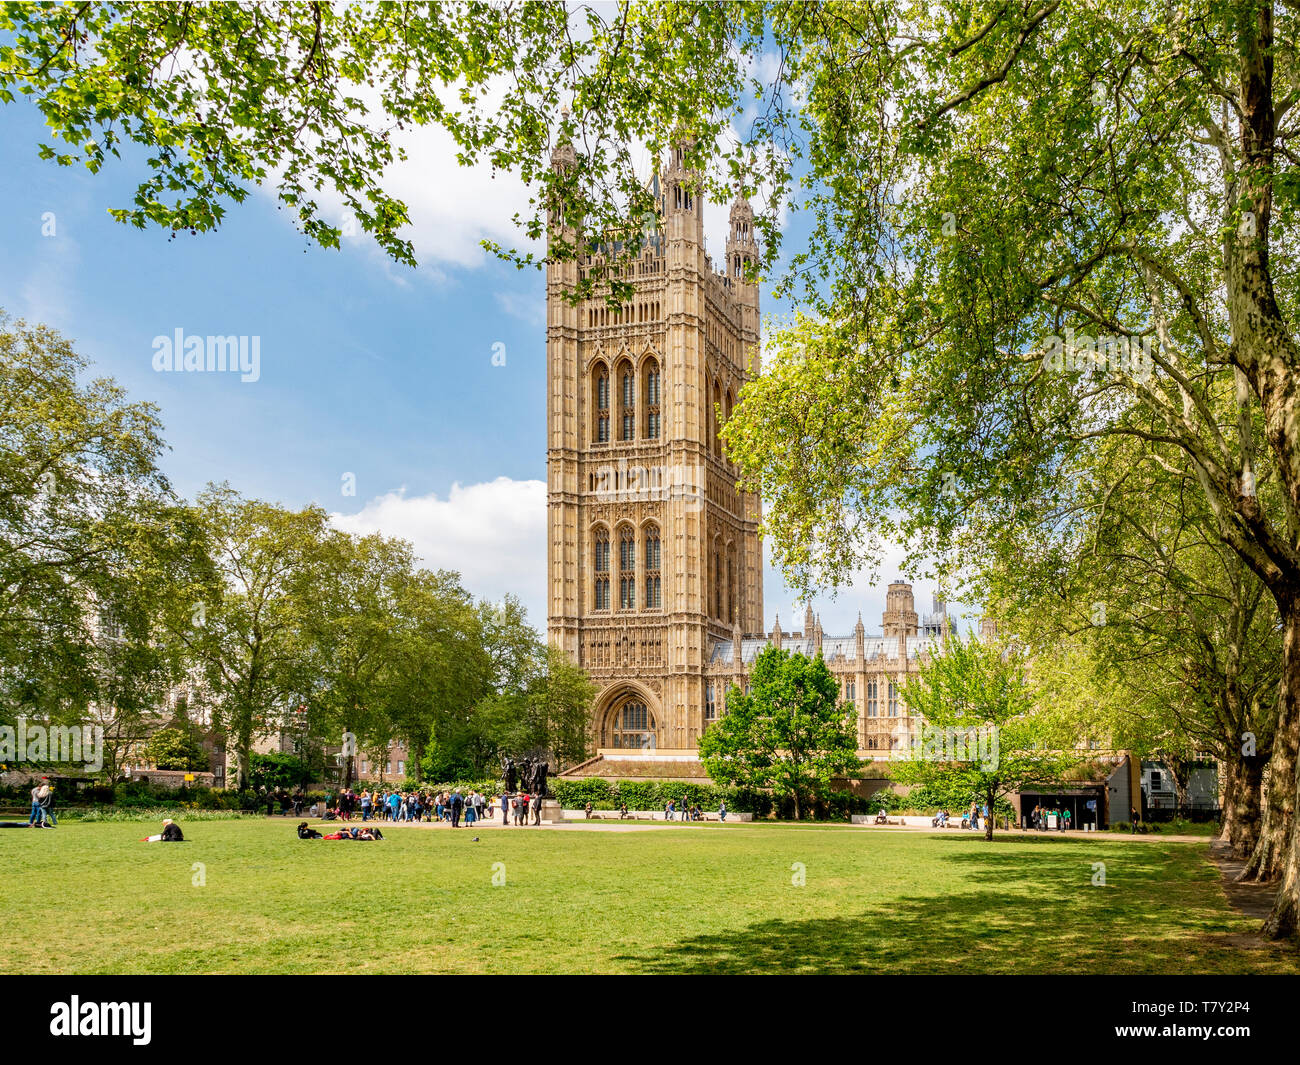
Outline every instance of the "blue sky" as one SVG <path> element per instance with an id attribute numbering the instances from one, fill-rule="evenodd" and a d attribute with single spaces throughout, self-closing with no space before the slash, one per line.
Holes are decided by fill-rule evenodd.
<path id="1" fill-rule="evenodd" d="M 231 208 L 220 231 L 195 236 L 129 228 L 109 219 L 107 208 L 129 205 L 139 173 L 120 163 L 96 175 L 39 161 L 40 116 L 23 102 L 0 109 L 0 200 L 0 304 L 12 314 L 56 326 L 94 363 L 95 373 L 115 377 L 134 398 L 159 405 L 170 449 L 162 464 L 178 493 L 191 497 L 211 481 L 227 481 L 240 492 L 294 506 L 318 502 L 345 528 L 404 536 L 430 565 L 460 570 L 474 595 L 496 599 L 509 590 L 521 596 L 535 625 L 545 629 L 545 345 L 543 276 L 500 263 L 476 246 L 482 236 L 519 244 L 509 218 L 524 206 L 526 193 L 513 179 L 459 169 L 437 133 L 420 133 L 390 184 L 409 204 L 419 270 L 393 265 L 363 236 L 332 252 L 309 245 L 266 192 Z M 239 335 L 260 337 L 260 378 L 248 383 L 233 374 L 155 372 L 153 339 L 180 328 L 188 335 Z M 864 580 L 835 600 L 815 601 L 828 632 L 849 632 L 860 608 L 869 631 L 878 628 L 885 593 Z M 769 563 L 765 577 L 765 628 L 779 610 L 785 629 L 797 627 L 792 593 Z M 711 248 L 720 247 L 726 212 L 705 211 Z M 929 610 L 931 587 L 917 584 L 918 610 Z M 493 366 L 493 351 L 504 351 L 505 366 Z M 798 242 L 798 228 L 788 233 L 786 247 Z M 764 291 L 764 311 L 777 309 Z"/>

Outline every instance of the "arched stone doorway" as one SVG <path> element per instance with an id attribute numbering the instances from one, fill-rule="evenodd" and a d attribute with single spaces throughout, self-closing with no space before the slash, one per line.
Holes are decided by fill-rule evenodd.
<path id="1" fill-rule="evenodd" d="M 638 687 L 624 684 L 619 686 L 604 699 L 605 709 L 600 716 L 599 747 L 635 750 L 651 750 L 657 748 L 660 723 L 656 705 L 648 693 Z"/>

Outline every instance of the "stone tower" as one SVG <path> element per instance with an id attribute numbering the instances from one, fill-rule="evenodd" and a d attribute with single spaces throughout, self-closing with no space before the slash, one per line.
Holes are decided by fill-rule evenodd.
<path id="1" fill-rule="evenodd" d="M 736 468 L 725 457 L 718 432 L 734 408 L 741 385 L 758 369 L 759 300 L 751 269 L 757 259 L 752 210 L 742 198 L 732 205 L 725 260 L 717 271 L 703 244 L 703 202 L 678 148 L 651 180 L 659 224 L 636 236 L 635 255 L 617 269 L 636 289 L 631 299 L 611 307 L 602 291 L 575 305 L 563 298 L 583 277 L 598 276 L 627 249 L 612 235 L 575 261 L 547 263 L 548 478 L 548 639 L 588 671 L 599 688 L 592 723 L 597 748 L 693 749 L 705 725 L 705 672 L 713 644 L 762 630 L 762 557 L 758 535 L 759 499 L 736 489 Z M 558 215 L 551 218 L 551 238 L 577 236 Z M 552 157 L 554 166 L 572 165 L 572 147 L 561 145 Z"/>

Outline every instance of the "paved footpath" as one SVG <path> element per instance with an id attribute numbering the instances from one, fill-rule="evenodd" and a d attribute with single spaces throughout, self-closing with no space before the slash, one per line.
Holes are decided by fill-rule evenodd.
<path id="1" fill-rule="evenodd" d="M 622 832 L 644 831 L 667 827 L 694 827 L 689 823 L 640 820 L 618 821 L 590 820 L 567 821 L 557 823 L 543 821 L 540 826 L 532 825 L 522 826 L 503 824 L 499 816 L 494 819 L 486 819 L 470 823 L 463 822 L 455 831 L 503 830 L 543 829 L 584 831 L 588 830 Z M 372 821 L 363 824 L 379 826 L 382 831 L 414 829 L 418 830 L 453 831 L 450 822 L 410 822 Z M 331 821 L 311 821 L 313 827 L 346 825 L 350 826 L 362 826 L 359 818 L 349 822 Z M 728 827 L 741 822 L 728 822 L 721 826 L 714 822 L 711 827 Z"/>
<path id="2" fill-rule="evenodd" d="M 995 838 L 1064 838 L 1094 840 L 1154 842 L 1208 843 L 1212 837 L 1192 835 L 1156 833 L 1141 833 L 1134 835 L 1127 832 L 1060 830 L 1035 831 L 1031 829 L 1002 829 L 995 830 Z M 919 832 L 940 835 L 959 835 L 982 836 L 983 830 L 974 831 L 957 827 L 939 829 L 924 825 L 876 825 L 871 823 L 856 825 L 852 827 L 883 832 Z"/>
<path id="3" fill-rule="evenodd" d="M 454 831 L 538 828 L 558 830 L 630 832 L 660 829 L 667 827 L 688 828 L 728 828 L 740 825 L 760 825 L 772 823 L 763 821 L 691 822 L 655 820 L 577 819 L 556 823 L 545 821 L 539 826 L 504 825 L 499 816 L 470 823 L 464 823 Z M 1209 844 L 1211 837 L 1174 834 L 1147 833 L 1135 835 L 1111 832 L 1009 830 L 998 829 L 995 838 L 1066 838 L 1084 840 L 1196 843 Z M 843 827 L 878 832 L 908 832 L 938 835 L 960 835 L 983 836 L 982 830 L 977 833 L 957 828 L 943 830 L 923 825 L 896 825 L 857 824 Z M 382 831 L 412 829 L 453 831 L 449 822 L 394 822 L 373 820 L 364 823 L 378 825 Z M 358 817 L 349 822 L 330 821 L 326 822 L 312 821 L 315 826 L 362 825 Z"/>

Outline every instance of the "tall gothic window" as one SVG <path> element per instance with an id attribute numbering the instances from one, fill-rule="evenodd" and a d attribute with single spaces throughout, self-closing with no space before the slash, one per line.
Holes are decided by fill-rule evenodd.
<path id="1" fill-rule="evenodd" d="M 845 698 L 848 703 L 856 705 L 856 685 L 854 680 L 848 680 L 845 685 Z"/>
<path id="2" fill-rule="evenodd" d="M 878 716 L 878 683 L 876 679 L 867 680 L 866 689 L 866 716 L 870 717 L 874 717 Z"/>
<path id="3" fill-rule="evenodd" d="M 620 610 L 634 610 L 636 603 L 636 577 L 635 573 L 636 563 L 635 538 L 632 528 L 624 527 L 620 533 Z"/>
<path id="4" fill-rule="evenodd" d="M 655 747 L 655 722 L 644 703 L 634 698 L 625 702 L 614 711 L 610 722 L 612 726 L 609 746 L 616 748 L 631 749 L 651 749 Z"/>
<path id="5" fill-rule="evenodd" d="M 646 363 L 645 380 L 645 435 L 647 439 L 658 439 L 660 435 L 661 414 L 660 399 L 660 371 L 657 361 L 651 360 Z"/>
<path id="6" fill-rule="evenodd" d="M 604 443 L 610 441 L 610 382 L 608 370 L 602 366 L 597 371 L 594 388 L 596 403 L 596 415 L 595 438 L 597 443 Z"/>
<path id="7" fill-rule="evenodd" d="M 715 610 L 714 617 L 721 619 L 724 615 L 723 612 L 722 595 L 723 591 L 722 572 L 722 562 L 721 555 L 715 549 L 714 564 L 715 579 L 714 583 L 715 595 Z"/>
<path id="8" fill-rule="evenodd" d="M 720 435 L 721 425 L 719 420 L 722 403 L 720 385 L 715 381 L 713 388 L 714 428 L 713 441 L 713 448 L 714 454 L 720 456 L 722 447 Z"/>
<path id="9" fill-rule="evenodd" d="M 661 591 L 661 546 L 658 528 L 652 525 L 646 527 L 644 545 L 644 605 L 646 609 L 658 609 L 662 608 Z"/>
<path id="10" fill-rule="evenodd" d="M 896 717 L 899 715 L 899 707 L 897 686 L 895 682 L 890 681 L 887 688 L 888 706 L 888 717 Z"/>
<path id="11" fill-rule="evenodd" d="M 715 721 L 717 717 L 715 690 L 715 686 L 713 682 L 706 683 L 705 702 L 705 721 Z"/>
<path id="12" fill-rule="evenodd" d="M 734 544 L 728 544 L 727 571 L 728 619 L 729 624 L 735 624 L 737 617 L 738 590 L 736 584 L 736 550 Z"/>
<path id="13" fill-rule="evenodd" d="M 733 398 L 729 389 L 725 398 L 725 404 L 723 408 L 724 425 L 731 420 L 733 409 Z"/>
<path id="14" fill-rule="evenodd" d="M 631 364 L 625 363 L 620 368 L 620 416 L 621 420 L 619 440 L 624 441 L 631 441 L 635 439 L 635 415 L 636 397 L 635 376 Z"/>
<path id="15" fill-rule="evenodd" d="M 597 530 L 594 535 L 594 551 L 595 591 L 594 610 L 610 610 L 610 539 L 608 531 L 602 528 Z"/>

